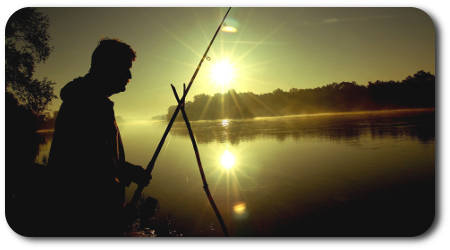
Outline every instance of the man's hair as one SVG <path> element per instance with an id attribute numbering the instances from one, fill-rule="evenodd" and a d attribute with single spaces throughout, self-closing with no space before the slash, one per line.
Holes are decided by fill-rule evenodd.
<path id="1" fill-rule="evenodd" d="M 100 71 L 122 63 L 130 63 L 136 60 L 136 53 L 131 47 L 131 46 L 123 42 L 118 39 L 102 38 L 99 42 L 97 46 L 92 55 L 91 62 L 91 67 L 90 72 L 95 71 Z"/>

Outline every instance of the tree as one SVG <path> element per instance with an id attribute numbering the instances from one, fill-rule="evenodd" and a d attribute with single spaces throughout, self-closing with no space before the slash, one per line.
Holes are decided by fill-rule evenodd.
<path id="1" fill-rule="evenodd" d="M 421 107 L 435 107 L 435 76 L 428 72 L 421 70 L 416 73 L 413 77 L 409 76 L 404 80 L 402 82 L 405 90 L 403 94 L 407 96 L 406 104 L 410 106 Z"/>
<path id="2" fill-rule="evenodd" d="M 435 76 L 422 70 L 402 81 L 384 81 L 368 82 L 368 86 L 364 85 L 358 85 L 355 81 L 349 82 L 333 83 L 311 89 L 303 89 L 291 88 L 288 93 L 279 88 L 269 93 L 255 94 L 250 92 L 244 93 L 237 93 L 233 88 L 226 93 L 217 93 L 212 96 L 204 94 L 199 94 L 193 97 L 194 101 L 187 113 L 190 120 L 215 119 L 245 119 L 257 117 L 308 114 L 330 112 L 348 112 L 366 110 L 401 109 L 410 108 L 435 108 Z M 168 111 L 168 120 L 172 115 L 176 106 L 171 106 Z"/>
<path id="3" fill-rule="evenodd" d="M 36 63 L 45 62 L 48 58 L 52 49 L 49 44 L 51 39 L 48 32 L 49 22 L 48 16 L 36 11 L 36 8 L 24 8 L 15 12 L 8 20 L 5 31 L 5 91 L 12 92 L 21 104 L 39 114 L 45 111 L 53 99 L 58 97 L 53 94 L 53 86 L 55 83 L 45 78 L 41 81 L 33 78 Z"/>

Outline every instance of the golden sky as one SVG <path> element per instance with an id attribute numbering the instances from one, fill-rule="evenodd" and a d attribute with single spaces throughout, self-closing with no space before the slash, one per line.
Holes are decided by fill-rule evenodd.
<path id="1" fill-rule="evenodd" d="M 200 93 L 212 94 L 233 88 L 238 92 L 268 93 L 278 88 L 287 91 L 292 88 L 315 88 L 335 82 L 354 81 L 360 84 L 378 80 L 400 80 L 421 70 L 435 74 L 435 28 L 432 20 L 425 12 L 416 8 L 243 8 L 232 8 L 225 22 L 230 32 L 220 31 L 208 55 L 211 60 L 205 60 L 186 100 L 192 100 L 193 96 Z M 125 120 L 138 119 L 148 120 L 153 116 L 167 113 L 167 107 L 177 104 L 169 84 L 174 85 L 181 94 L 183 82 L 187 84 L 228 8 L 190 8 L 37 8 L 49 16 L 50 22 L 49 31 L 54 49 L 46 63 L 37 65 L 35 76 L 39 79 L 46 77 L 55 82 L 55 93 L 59 96 L 60 89 L 68 82 L 87 73 L 89 69 L 91 55 L 101 37 L 117 38 L 131 45 L 138 54 L 132 68 L 132 77 L 126 92 L 110 97 L 115 103 L 116 116 L 122 116 Z M 217 75 L 210 73 L 214 66 L 223 63 L 232 73 L 232 77 L 223 84 L 217 82 Z M 54 101 L 50 109 L 58 110 L 61 103 L 60 99 Z"/>

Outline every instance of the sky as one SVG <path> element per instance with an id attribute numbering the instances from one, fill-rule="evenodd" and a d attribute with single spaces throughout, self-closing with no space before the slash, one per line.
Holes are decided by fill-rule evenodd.
<path id="1" fill-rule="evenodd" d="M 220 31 L 208 54 L 210 61 L 205 60 L 194 82 L 187 98 L 188 102 L 199 93 L 211 94 L 225 92 L 230 88 L 240 92 L 267 93 L 279 88 L 287 92 L 292 88 L 314 88 L 337 82 L 349 81 L 364 84 L 378 80 L 401 80 L 421 70 L 435 74 L 435 29 L 432 19 L 423 11 L 417 8 L 360 8 L 236 7 L 231 9 L 225 21 L 227 27 L 233 27 L 235 32 Z M 172 8 L 37 8 L 41 12 L 49 16 L 51 44 L 54 48 L 48 60 L 36 67 L 35 77 L 39 79 L 46 77 L 54 82 L 55 94 L 59 95 L 60 89 L 70 81 L 88 72 L 92 53 L 101 37 L 117 38 L 129 44 L 138 54 L 131 70 L 133 76 L 125 92 L 110 97 L 115 103 L 115 114 L 126 120 L 142 119 L 147 120 L 153 116 L 166 114 L 169 106 L 177 104 L 169 84 L 174 85 L 181 94 L 183 83 L 188 83 L 228 8 L 199 8 L 195 7 Z M 219 64 L 228 66 L 232 76 L 228 80 L 218 81 L 212 70 Z M 50 107 L 51 111 L 58 110 L 62 100 L 56 99 Z"/>

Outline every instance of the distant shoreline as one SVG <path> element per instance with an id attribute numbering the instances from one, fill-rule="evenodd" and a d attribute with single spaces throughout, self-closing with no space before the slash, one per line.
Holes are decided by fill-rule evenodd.
<path id="1" fill-rule="evenodd" d="M 314 116 L 337 115 L 341 115 L 360 114 L 371 113 L 394 112 L 403 112 L 426 111 L 435 111 L 435 108 L 409 108 L 405 109 L 391 109 L 377 110 L 355 111 L 332 112 L 317 113 L 305 114 L 285 115 L 283 116 L 264 116 L 249 118 L 228 118 L 210 119 L 194 120 L 197 121 L 202 121 L 223 120 L 237 120 L 254 119 L 277 118 L 287 117 L 308 116 Z M 54 132 L 54 129 L 42 129 L 35 132 L 39 133 Z M 150 120 L 147 122 L 162 122 L 167 120 Z M 136 121 L 132 122 L 135 123 Z M 126 124 L 128 123 L 123 123 Z"/>

